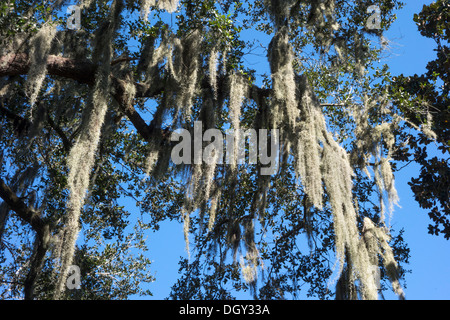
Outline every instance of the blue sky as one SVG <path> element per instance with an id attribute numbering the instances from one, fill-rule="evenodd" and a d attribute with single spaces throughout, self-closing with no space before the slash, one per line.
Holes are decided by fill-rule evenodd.
<path id="1" fill-rule="evenodd" d="M 395 229 L 405 228 L 404 238 L 411 251 L 411 255 L 409 267 L 413 272 L 406 277 L 407 284 L 406 293 L 407 299 L 450 299 L 450 241 L 445 240 L 442 236 L 438 237 L 427 234 L 427 227 L 430 221 L 425 210 L 420 209 L 413 197 L 410 188 L 407 184 L 412 176 L 418 176 L 419 167 L 412 164 L 396 175 L 396 184 L 399 194 L 401 207 L 394 212 L 392 224 Z M 404 8 L 398 12 L 398 18 L 389 31 L 384 35 L 392 42 L 391 54 L 385 61 L 390 67 L 393 75 L 402 73 L 406 75 L 420 74 L 426 71 L 427 62 L 435 58 L 436 54 L 433 50 L 436 46 L 433 40 L 421 36 L 413 20 L 413 15 L 420 12 L 424 4 L 429 4 L 434 1 L 409 0 Z"/>
<path id="2" fill-rule="evenodd" d="M 397 230 L 404 229 L 404 238 L 411 251 L 410 264 L 406 267 L 412 271 L 406 277 L 406 286 L 405 291 L 407 299 L 450 299 L 450 242 L 441 237 L 432 236 L 427 233 L 427 227 L 430 221 L 425 210 L 419 208 L 417 203 L 414 199 L 408 183 L 412 176 L 417 176 L 419 172 L 419 166 L 412 164 L 401 170 L 396 177 L 396 184 L 400 199 L 401 208 L 397 208 L 392 217 L 391 221 L 393 228 Z M 393 75 L 400 74 L 411 75 L 425 72 L 426 64 L 435 57 L 434 47 L 435 43 L 430 39 L 425 38 L 420 35 L 413 20 L 413 15 L 420 12 L 424 4 L 428 4 L 433 1 L 408 0 L 403 9 L 397 12 L 398 19 L 384 36 L 391 42 L 389 54 L 382 63 L 388 64 Z M 181 223 L 162 223 L 159 231 L 149 236 L 148 242 L 150 258 L 154 260 L 151 266 L 152 271 L 156 277 L 156 281 L 149 286 L 154 295 L 151 299 L 163 299 L 167 297 L 170 291 L 170 287 L 178 277 L 178 262 L 180 256 L 186 256 L 183 234 Z M 387 293 L 385 299 L 396 299 L 395 295 Z"/>

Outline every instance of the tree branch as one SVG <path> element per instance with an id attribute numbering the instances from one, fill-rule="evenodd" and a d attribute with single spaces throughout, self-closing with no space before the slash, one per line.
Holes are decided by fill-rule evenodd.
<path id="1" fill-rule="evenodd" d="M 61 128 L 55 123 L 50 115 L 50 114 L 47 113 L 47 119 L 48 123 L 52 129 L 56 132 L 61 139 L 63 144 L 64 150 L 67 152 L 69 152 L 72 146 L 72 143 Z"/>
<path id="2" fill-rule="evenodd" d="M 150 141 L 153 134 L 153 130 L 145 121 L 136 110 L 130 102 L 128 97 L 126 93 L 126 81 L 113 77 L 111 80 L 114 87 L 114 91 L 113 96 L 118 103 L 124 113 L 134 126 L 143 139 L 147 141 Z M 144 90 L 148 90 L 146 87 Z"/>
<path id="3" fill-rule="evenodd" d="M 95 80 L 95 73 L 97 69 L 97 66 L 91 62 L 87 61 L 80 61 L 53 55 L 49 55 L 47 59 L 47 70 L 49 74 L 71 79 L 90 85 L 93 85 Z M 27 53 L 19 53 L 17 54 L 10 54 L 0 58 L 0 76 L 10 76 L 27 74 L 30 67 L 30 61 Z"/>
<path id="4" fill-rule="evenodd" d="M 47 71 L 49 75 L 58 76 L 74 80 L 80 83 L 92 86 L 95 82 L 97 66 L 90 61 L 80 61 L 53 55 L 49 55 L 47 59 Z M 117 101 L 122 111 L 132 123 L 135 127 L 137 131 L 146 141 L 150 141 L 155 132 L 153 127 L 152 129 L 135 109 L 126 95 L 126 81 L 111 75 L 113 96 Z M 7 55 L 0 58 L 0 77 L 27 74 L 30 67 L 29 56 L 25 53 Z M 164 88 L 164 81 L 154 81 L 152 86 L 144 83 L 134 83 L 136 91 L 135 98 L 151 98 L 163 92 Z M 254 85 L 250 88 L 248 97 L 258 102 L 263 97 L 269 95 L 270 89 L 261 89 Z M 114 61 L 112 63 L 117 63 L 130 60 L 128 58 Z M 225 79 L 219 79 L 219 83 L 223 83 Z M 210 86 L 206 81 L 202 86 Z"/>
<path id="5" fill-rule="evenodd" d="M 49 55 L 47 59 L 47 71 L 49 75 L 58 76 L 74 80 L 82 84 L 86 84 L 90 86 L 94 85 L 97 67 L 95 64 L 89 61 L 80 61 L 53 55 Z M 111 75 L 113 87 L 114 97 L 118 102 L 122 110 L 136 128 L 138 132 L 145 140 L 149 141 L 152 135 L 152 131 L 143 119 L 131 104 L 127 103 L 126 92 L 125 88 L 126 82 Z M 23 75 L 28 73 L 30 66 L 30 62 L 27 53 L 25 53 L 7 55 L 0 58 L 0 77 L 18 75 Z M 151 97 L 163 91 L 161 87 L 154 89 L 147 85 L 143 84 L 135 83 L 136 91 L 136 97 Z"/>
<path id="6" fill-rule="evenodd" d="M 12 210 L 16 212 L 19 217 L 24 221 L 30 224 L 34 231 L 36 231 L 39 235 L 43 236 L 42 232 L 45 224 L 41 218 L 38 212 L 31 208 L 27 206 L 23 200 L 16 195 L 4 181 L 0 177 L 0 196 L 8 205 Z"/>
<path id="7" fill-rule="evenodd" d="M 29 271 L 24 284 L 24 289 L 25 299 L 29 300 L 33 299 L 34 293 L 34 287 L 38 274 L 41 269 L 45 256 L 49 246 L 50 238 L 50 226 L 42 220 L 38 212 L 26 205 L 10 188 L 0 177 L 0 196 L 3 200 L 21 219 L 29 224 L 36 233 L 35 245 L 31 259 L 31 263 Z"/>

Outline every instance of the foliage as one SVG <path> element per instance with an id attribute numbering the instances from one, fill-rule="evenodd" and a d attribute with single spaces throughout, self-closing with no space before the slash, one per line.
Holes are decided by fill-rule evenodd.
<path id="1" fill-rule="evenodd" d="M 233 299 L 238 291 L 252 292 L 255 298 L 276 299 L 297 298 L 304 294 L 320 298 L 351 298 L 376 299 L 390 284 L 401 299 L 404 295 L 399 283 L 403 278 L 410 253 L 399 231 L 392 230 L 384 217 L 397 204 L 391 161 L 399 151 L 393 134 L 401 136 L 400 116 L 388 98 L 388 69 L 374 67 L 384 48 L 374 43 L 395 19 L 394 11 L 402 6 L 398 0 L 374 1 L 384 12 L 380 30 L 366 29 L 368 0 L 351 3 L 344 1 L 178 1 L 82 0 L 82 30 L 66 30 L 65 0 L 33 6 L 31 2 L 16 0 L 12 8 L 2 5 L 0 12 L 2 29 L 1 40 L 6 44 L 0 51 L 1 99 L 0 166 L 2 289 L 2 298 L 75 299 L 124 299 L 137 294 L 150 294 L 145 284 L 153 280 L 146 245 L 145 234 L 158 230 L 160 221 L 171 220 L 183 223 L 189 258 L 180 260 L 180 277 L 172 288 L 170 299 Z M 280 159 L 278 169 L 273 175 L 261 175 L 262 164 L 173 164 L 171 133 L 180 128 L 193 132 L 195 121 L 202 121 L 205 129 L 280 129 L 269 137 L 280 140 Z M 76 264 L 81 268 L 81 290 L 65 290 L 69 265 Z M 252 51 L 263 47 L 270 71 L 252 67 Z M 245 33 L 251 31 L 270 41 L 247 41 Z M 380 291 L 370 269 L 373 265 L 381 271 Z"/>
<path id="2" fill-rule="evenodd" d="M 411 179 L 410 185 L 417 201 L 422 208 L 429 210 L 428 214 L 432 222 L 428 228 L 430 235 L 443 235 L 446 239 L 450 239 L 450 199 L 449 195 L 450 175 L 450 111 L 449 88 L 449 68 L 450 64 L 449 55 L 450 6 L 447 1 L 437 1 L 429 5 L 425 5 L 420 13 L 413 16 L 421 35 L 433 39 L 436 43 L 436 59 L 427 63 L 427 72 L 422 75 L 407 76 L 403 75 L 395 77 L 392 86 L 392 96 L 394 102 L 409 121 L 409 127 L 416 127 L 421 126 L 432 129 L 436 136 L 437 143 L 436 148 L 432 143 L 435 139 L 429 139 L 424 135 L 407 134 L 405 130 L 401 135 L 400 143 L 407 142 L 407 147 L 397 155 L 397 160 L 417 162 L 421 167 L 419 176 Z M 437 156 L 429 157 L 429 153 L 436 149 Z"/>

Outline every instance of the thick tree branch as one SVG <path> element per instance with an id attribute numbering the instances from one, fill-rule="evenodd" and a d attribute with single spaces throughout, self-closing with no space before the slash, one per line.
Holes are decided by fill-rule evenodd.
<path id="1" fill-rule="evenodd" d="M 26 300 L 32 300 L 34 297 L 34 291 L 35 285 L 39 272 L 41 271 L 44 260 L 49 247 L 50 229 L 48 224 L 44 224 L 42 231 L 43 236 L 36 237 L 35 242 L 33 253 L 31 259 L 30 268 L 24 284 L 24 294 Z"/>
<path id="2" fill-rule="evenodd" d="M 48 123 L 52 129 L 56 132 L 61 139 L 63 144 L 64 149 L 68 152 L 69 152 L 72 146 L 72 143 L 61 128 L 55 123 L 50 115 L 50 114 L 47 113 L 47 119 Z"/>
<path id="3" fill-rule="evenodd" d="M 95 73 L 98 67 L 89 61 L 80 61 L 53 55 L 49 55 L 47 59 L 47 70 L 49 74 L 75 80 L 82 83 L 93 85 L 95 80 Z M 10 54 L 0 58 L 0 76 L 10 76 L 27 74 L 30 67 L 29 55 L 25 53 L 20 53 L 18 54 Z"/>
<path id="4" fill-rule="evenodd" d="M 82 84 L 93 85 L 95 81 L 97 66 L 93 63 L 89 61 L 80 61 L 53 55 L 47 57 L 47 71 L 49 75 L 60 76 L 68 79 L 72 79 Z M 125 86 L 126 82 L 111 75 L 112 80 L 114 96 L 125 114 L 136 128 L 139 134 L 147 141 L 151 139 L 152 132 L 148 125 L 131 104 L 125 102 L 127 101 Z M 21 53 L 7 55 L 0 58 L 0 77 L 5 76 L 22 75 L 28 73 L 30 66 L 30 62 L 27 54 Z M 150 97 L 161 92 L 161 88 L 156 88 L 156 90 L 145 84 L 135 84 L 136 90 L 136 97 Z"/>
<path id="5" fill-rule="evenodd" d="M 74 80 L 82 84 L 93 85 L 95 81 L 97 66 L 93 63 L 89 61 L 80 61 L 53 55 L 47 57 L 47 71 L 49 75 L 58 76 Z M 114 98 L 117 100 L 122 111 L 132 123 L 135 127 L 137 131 L 146 141 L 150 141 L 155 133 L 154 128 L 145 121 L 129 101 L 126 91 L 127 81 L 111 76 L 113 86 L 112 90 Z M 21 75 L 25 74 L 29 71 L 30 65 L 29 56 L 25 53 L 7 55 L 0 58 L 0 77 L 5 76 Z M 141 83 L 134 83 L 136 91 L 135 98 L 150 98 L 159 94 L 164 90 L 163 81 L 154 81 L 152 86 Z M 260 99 L 269 95 L 270 89 L 261 89 L 256 86 L 252 86 L 249 92 L 248 98 L 253 99 L 259 104 Z M 223 83 L 225 79 L 219 79 L 219 83 Z M 203 86 L 209 86 L 206 80 Z"/>
<path id="6" fill-rule="evenodd" d="M 12 210 L 16 212 L 19 217 L 24 221 L 30 224 L 34 231 L 35 231 L 42 236 L 43 228 L 45 224 L 41 218 L 38 212 L 27 206 L 23 200 L 16 195 L 4 181 L 0 177 L 0 196 L 8 205 Z"/>
<path id="7" fill-rule="evenodd" d="M 50 226 L 42 220 L 38 212 L 26 205 L 23 200 L 19 198 L 0 177 L 0 198 L 24 221 L 28 223 L 37 234 L 29 271 L 24 284 L 24 293 L 27 300 L 33 299 L 35 283 L 39 272 L 40 271 L 47 251 L 49 246 L 50 238 Z"/>
<path id="8" fill-rule="evenodd" d="M 145 121 L 136 110 L 130 102 L 130 100 L 126 92 L 126 82 L 123 80 L 115 78 L 112 78 L 112 83 L 114 87 L 114 92 L 113 96 L 120 105 L 121 109 L 134 126 L 143 139 L 147 141 L 150 141 L 153 134 L 153 130 Z M 145 90 L 149 90 L 146 87 Z"/>

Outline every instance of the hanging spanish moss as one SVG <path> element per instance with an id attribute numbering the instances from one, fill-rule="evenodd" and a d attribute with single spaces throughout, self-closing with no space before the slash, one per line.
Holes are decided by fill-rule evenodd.
<path id="1" fill-rule="evenodd" d="M 229 111 L 229 115 L 232 128 L 239 131 L 240 126 L 240 122 L 241 110 L 246 94 L 247 87 L 244 76 L 238 73 L 234 73 L 230 75 L 230 92 Z"/>
<path id="2" fill-rule="evenodd" d="M 369 51 L 363 37 L 361 34 L 355 32 L 353 37 L 354 41 L 354 55 L 353 53 L 355 63 L 354 70 L 355 68 L 355 73 L 360 76 L 364 76 L 364 75 L 366 71 L 366 63 L 368 56 L 367 56 Z"/>
<path id="3" fill-rule="evenodd" d="M 398 205 L 398 195 L 395 186 L 394 177 L 390 163 L 391 157 L 394 151 L 395 139 L 393 133 L 398 127 L 400 119 L 396 116 L 389 122 L 383 122 L 374 126 L 370 125 L 370 115 L 377 111 L 377 115 L 381 120 L 390 115 L 390 111 L 386 106 L 388 102 L 387 97 L 379 97 L 370 101 L 366 95 L 363 99 L 363 106 L 355 106 L 352 114 L 356 124 L 355 131 L 355 151 L 351 154 L 352 162 L 360 166 L 370 178 L 371 174 L 367 167 L 371 160 L 373 169 L 375 182 L 379 193 L 380 220 L 384 222 L 385 218 L 386 206 L 391 217 L 395 205 Z M 384 195 L 387 194 L 387 206 Z M 386 150 L 382 150 L 381 145 L 385 146 Z"/>
<path id="4" fill-rule="evenodd" d="M 250 284 L 253 289 L 256 286 L 257 274 L 260 259 L 259 252 L 256 246 L 254 237 L 255 233 L 254 226 L 254 222 L 252 218 L 248 218 L 244 220 L 243 228 L 244 226 L 244 241 L 246 253 L 245 258 L 241 257 L 241 267 L 242 273 L 246 282 Z"/>
<path id="5" fill-rule="evenodd" d="M 163 123 L 165 115 L 168 109 L 168 104 L 167 100 L 170 99 L 166 93 L 160 101 L 153 116 L 152 125 L 155 128 L 153 138 L 147 145 L 147 154 L 144 171 L 146 176 L 151 177 L 157 180 L 161 178 L 167 171 L 170 164 L 171 152 L 171 146 L 165 138 L 163 134 Z"/>
<path id="6" fill-rule="evenodd" d="M 183 231 L 185 243 L 185 248 L 189 258 L 190 258 L 190 243 L 189 239 L 190 229 L 189 231 L 190 225 L 190 212 L 183 208 L 181 212 L 182 213 L 183 223 Z"/>
<path id="7" fill-rule="evenodd" d="M 230 78 L 229 109 L 229 116 L 231 127 L 230 134 L 234 136 L 234 139 L 229 143 L 234 145 L 227 145 L 227 147 L 234 151 L 231 154 L 233 158 L 229 159 L 232 170 L 235 170 L 238 160 L 238 154 L 239 152 L 238 147 L 240 143 L 241 135 L 239 134 L 240 128 L 240 124 L 241 110 L 248 88 L 244 76 L 239 73 L 231 73 Z"/>
<path id="8" fill-rule="evenodd" d="M 251 253 L 247 253 L 245 256 L 241 256 L 240 261 L 241 272 L 245 281 L 253 288 L 256 285 L 257 277 L 258 256 L 256 256 Z"/>
<path id="9" fill-rule="evenodd" d="M 391 248 L 389 245 L 390 237 L 385 227 L 377 227 L 368 217 L 364 218 L 363 235 L 363 241 L 368 250 L 370 258 L 370 262 L 374 265 L 378 266 L 378 261 L 380 257 L 392 286 L 395 293 L 402 299 L 404 299 L 404 293 L 399 282 L 398 266 Z"/>
<path id="10" fill-rule="evenodd" d="M 179 0 L 140 0 L 140 10 L 141 18 L 145 21 L 149 20 L 148 19 L 148 15 L 151 7 L 155 7 L 155 5 L 158 9 L 167 11 L 168 13 L 172 13 L 176 11 L 178 6 Z"/>
<path id="11" fill-rule="evenodd" d="M 265 0 L 265 4 L 268 11 L 276 26 L 281 26 L 286 24 L 287 18 L 289 20 L 291 7 L 295 5 L 296 0 Z"/>
<path id="12" fill-rule="evenodd" d="M 33 108 L 47 73 L 47 58 L 51 48 L 51 44 L 56 34 L 56 25 L 49 22 L 40 27 L 41 28 L 31 41 L 30 60 L 30 69 L 27 78 L 26 91 L 30 100 L 30 104 Z"/>
<path id="13" fill-rule="evenodd" d="M 430 111 L 428 110 L 427 109 L 426 116 L 426 122 L 421 126 L 421 130 L 423 134 L 425 134 L 428 138 L 432 140 L 436 140 L 437 139 L 437 135 L 436 134 L 432 129 L 433 117 Z"/>
<path id="14" fill-rule="evenodd" d="M 335 0 L 322 0 L 320 1 L 310 1 L 310 10 L 308 18 L 308 27 L 313 30 L 316 46 L 320 47 L 323 53 L 328 52 L 331 46 L 334 41 L 334 32 L 338 30 L 340 27 L 335 17 Z"/>
<path id="15" fill-rule="evenodd" d="M 341 286 L 344 274 L 349 287 L 359 282 L 359 289 L 363 299 L 376 299 L 378 294 L 376 282 L 372 272 L 373 266 L 378 266 L 373 255 L 373 248 L 361 244 L 361 232 L 358 227 L 357 204 L 352 193 L 354 173 L 352 167 L 355 154 L 350 155 L 335 139 L 327 127 L 326 120 L 320 104 L 305 76 L 297 77 L 294 70 L 294 53 L 289 42 L 288 25 L 289 11 L 294 2 L 285 1 L 286 7 L 280 7 L 278 2 L 271 2 L 272 15 L 278 21 L 275 35 L 269 46 L 268 57 L 271 69 L 272 86 L 271 95 L 266 102 L 270 107 L 260 113 L 258 120 L 269 123 L 272 128 L 282 128 L 283 146 L 286 153 L 293 152 L 295 160 L 295 170 L 307 194 L 308 210 L 311 205 L 318 209 L 323 209 L 323 200 L 325 191 L 332 211 L 337 261 L 337 275 Z M 389 204 L 395 204 L 397 199 L 391 167 L 389 163 L 393 141 L 392 129 L 396 126 L 396 120 L 391 124 L 383 123 L 377 126 L 369 126 L 369 110 L 356 115 L 356 136 L 364 139 L 356 144 L 358 150 L 370 151 L 371 155 L 377 159 L 375 166 L 375 179 L 381 194 L 386 192 Z M 200 37 L 195 31 L 182 40 L 172 39 L 173 51 L 169 51 L 168 67 L 169 73 L 176 83 L 177 108 L 184 111 L 185 119 L 189 118 L 193 98 L 196 94 L 197 74 L 200 64 L 198 60 Z M 184 234 L 188 251 L 190 214 L 210 200 L 210 217 L 208 227 L 212 231 L 221 194 L 214 183 L 215 167 L 196 164 L 190 168 L 190 178 L 183 208 Z M 258 251 L 253 240 L 254 228 L 252 219 L 241 221 L 234 212 L 230 212 L 227 234 L 227 241 L 232 251 L 235 262 L 240 243 L 243 238 L 246 250 L 240 261 L 244 278 L 252 285 L 256 280 L 258 262 Z M 232 130 L 239 129 L 244 100 L 248 93 L 248 84 L 241 74 L 234 72 L 229 74 L 229 95 L 228 114 Z M 333 32 L 339 28 L 334 19 L 333 13 L 334 0 L 317 3 L 311 2 L 311 21 L 315 21 L 316 33 L 325 32 L 323 47 L 329 47 Z M 264 177 L 258 180 L 258 193 L 253 199 L 252 212 L 263 212 L 266 205 L 267 190 L 270 186 L 270 179 Z M 359 68 L 364 64 L 364 39 L 356 37 L 356 67 L 361 75 L 365 70 Z M 216 66 L 217 53 L 213 51 L 210 55 L 208 63 L 211 89 L 216 92 Z M 227 169 L 226 180 L 231 187 L 236 184 L 238 173 L 236 166 Z M 388 240 L 385 236 L 381 246 L 386 255 L 385 259 L 391 263 L 387 268 L 392 268 L 392 256 L 389 252 Z M 209 99 L 203 99 L 202 115 L 210 108 Z M 235 198 L 226 199 L 225 207 L 234 208 Z M 387 153 L 382 156 L 380 148 L 382 144 L 387 145 Z M 366 167 L 370 159 L 364 157 L 362 169 Z M 264 128 L 263 122 L 255 125 Z M 242 239 L 241 226 L 245 231 Z M 258 108 L 265 108 L 260 102 Z M 305 222 L 312 221 L 310 216 Z M 393 286 L 398 286 L 394 280 Z"/>
<path id="16" fill-rule="evenodd" d="M 171 39 L 167 31 L 158 34 L 154 36 L 150 36 L 145 39 L 143 45 L 141 49 L 141 53 L 139 62 L 137 66 L 137 72 L 139 75 L 143 74 L 145 83 L 149 85 L 153 84 L 156 79 L 158 79 L 158 73 L 160 65 L 169 54 L 169 44 Z M 155 49 L 155 44 L 158 37 L 161 38 L 159 46 Z"/>
<path id="17" fill-rule="evenodd" d="M 214 48 L 211 53 L 209 59 L 208 65 L 209 69 L 209 77 L 210 85 L 213 91 L 215 101 L 216 99 L 217 101 L 217 66 L 219 51 L 215 48 Z"/>
<path id="18" fill-rule="evenodd" d="M 187 187 L 185 195 L 182 209 L 183 227 L 185 243 L 187 253 L 190 255 L 189 243 L 190 215 L 193 212 L 198 209 L 201 202 L 200 198 L 202 194 L 201 189 L 201 180 L 203 175 L 203 171 L 202 164 L 193 164 L 191 170 L 190 180 Z"/>
<path id="19" fill-rule="evenodd" d="M 70 169 L 68 180 L 68 185 L 71 192 L 69 200 L 67 204 L 68 211 L 62 250 L 61 275 L 58 284 L 57 298 L 63 292 L 66 278 L 65 274 L 71 264 L 75 248 L 75 244 L 79 229 L 79 218 L 85 196 L 85 193 L 89 186 L 90 169 L 94 166 L 95 153 L 99 141 L 101 129 L 107 108 L 106 92 L 101 90 L 104 89 L 101 83 L 97 83 L 98 87 L 94 91 L 92 102 L 93 105 L 89 115 L 89 119 L 85 119 L 84 127 L 79 138 L 74 145 L 70 153 L 67 161 Z M 103 78 L 97 82 L 107 81 Z M 99 73 L 98 77 L 101 77 Z"/>
<path id="20" fill-rule="evenodd" d="M 217 164 L 219 161 L 219 152 L 217 152 L 212 156 L 211 160 L 211 163 L 207 164 L 205 164 L 206 167 L 204 171 L 205 171 L 205 180 L 204 197 L 205 201 L 209 199 L 210 199 L 212 189 L 213 185 L 216 168 Z"/>
<path id="21" fill-rule="evenodd" d="M 213 228 L 215 222 L 217 210 L 220 204 L 220 199 L 222 194 L 221 192 L 221 188 L 217 187 L 216 187 L 213 194 L 211 198 L 210 205 L 208 213 L 209 213 L 208 230 L 212 232 Z"/>
<path id="22" fill-rule="evenodd" d="M 80 224 L 79 220 L 86 193 L 89 186 L 91 169 L 93 168 L 101 131 L 107 110 L 109 93 L 112 50 L 112 40 L 115 29 L 117 26 L 120 13 L 123 5 L 122 1 L 114 1 L 112 9 L 111 19 L 112 27 L 107 29 L 108 33 L 96 33 L 95 54 L 94 59 L 101 63 L 97 71 L 96 82 L 82 120 L 80 135 L 71 149 L 67 160 L 67 164 L 69 169 L 68 184 L 70 195 L 67 204 L 67 209 L 66 222 L 62 233 L 61 256 L 61 263 L 60 272 L 56 287 L 55 298 L 59 299 L 64 291 L 69 268 L 72 263 L 74 255 L 76 242 L 80 228 Z"/>
<path id="23" fill-rule="evenodd" d="M 90 110 L 89 119 L 87 119 L 83 125 L 84 129 L 79 138 L 74 145 L 68 157 L 68 165 L 70 169 L 68 180 L 68 185 L 71 192 L 69 201 L 67 205 L 68 209 L 67 221 L 65 226 L 64 243 L 62 248 L 61 277 L 58 288 L 58 293 L 62 293 L 65 279 L 64 275 L 72 260 L 75 248 L 75 244 L 79 229 L 79 219 L 86 191 L 89 185 L 90 168 L 94 166 L 95 153 L 99 140 L 104 117 L 107 109 L 107 101 L 104 95 L 106 93 L 100 88 L 101 84 L 99 82 L 97 87 L 94 91 L 92 99 L 92 110 Z M 100 81 L 107 81 L 103 79 Z"/>
<path id="24" fill-rule="evenodd" d="M 141 17 L 144 21 L 148 21 L 148 16 L 151 7 L 156 5 L 156 0 L 140 0 L 140 11 Z"/>
<path id="25" fill-rule="evenodd" d="M 160 9 L 165 10 L 170 13 L 172 13 L 176 11 L 178 4 L 179 0 L 158 0 L 158 5 Z"/>
<path id="26" fill-rule="evenodd" d="M 177 100 L 176 104 L 178 108 L 181 108 L 182 112 L 182 118 L 189 121 L 191 114 L 193 102 L 198 86 L 198 76 L 201 65 L 200 61 L 201 47 L 201 43 L 203 40 L 200 30 L 195 30 L 182 39 L 180 45 L 178 46 L 179 50 L 174 50 L 175 60 L 174 69 L 179 71 L 177 77 L 179 81 L 178 85 L 180 86 L 177 93 Z"/>
<path id="27" fill-rule="evenodd" d="M 388 200 L 388 211 L 391 217 L 394 210 L 394 206 L 399 206 L 398 201 L 399 203 L 399 197 L 397 191 L 395 187 L 395 180 L 392 168 L 390 162 L 392 158 L 382 158 L 380 165 L 380 173 L 383 183 L 383 189 L 387 192 Z M 381 219 L 383 220 L 385 216 L 381 215 Z"/>
<path id="28" fill-rule="evenodd" d="M 366 247 L 360 245 L 360 234 L 357 224 L 357 214 L 352 192 L 353 184 L 353 172 L 350 162 L 350 158 L 346 151 L 335 141 L 331 133 L 327 130 L 325 119 L 322 113 L 320 105 L 306 79 L 301 77 L 299 86 L 303 92 L 300 106 L 302 116 L 306 115 L 308 120 L 314 125 L 308 129 L 313 132 L 318 140 L 314 144 L 308 135 L 299 135 L 299 145 L 306 143 L 300 140 L 306 139 L 310 145 L 309 149 L 300 148 L 302 152 L 310 152 L 316 148 L 320 157 L 311 158 L 311 163 L 319 159 L 320 173 L 316 170 L 315 180 L 323 181 L 332 209 L 336 251 L 338 266 L 338 275 L 342 275 L 345 270 L 345 261 L 352 266 L 352 272 L 348 281 L 359 281 L 362 295 L 364 299 L 377 299 L 377 287 L 371 269 L 370 256 Z M 384 173 L 387 185 L 392 188 L 392 181 L 388 173 Z M 300 164 L 300 175 L 306 173 L 305 168 Z M 310 191 L 313 196 L 319 201 L 320 192 L 315 195 Z M 387 252 L 389 247 L 387 241 L 384 245 Z M 384 164 L 384 170 L 390 169 Z M 317 191 L 318 185 L 313 190 Z M 314 117 L 309 116 L 314 113 Z M 297 157 L 302 156 L 297 153 Z M 313 189 L 309 187 L 304 189 Z"/>
<path id="29" fill-rule="evenodd" d="M 314 97 L 312 92 L 308 90 L 304 81 L 299 81 L 299 94 L 301 97 L 300 106 L 301 104 L 301 115 L 298 127 L 298 138 L 294 146 L 294 151 L 296 162 L 296 173 L 300 178 L 310 201 L 316 208 L 321 209 L 323 193 L 321 166 L 321 149 L 318 143 L 319 138 L 322 134 L 320 125 L 323 125 L 323 119 L 319 110 L 314 105 Z"/>
<path id="30" fill-rule="evenodd" d="M 91 6 L 94 0 L 81 0 L 80 3 L 81 1 L 80 5 L 81 3 L 81 8 L 87 8 Z"/>
<path id="31" fill-rule="evenodd" d="M 282 27 L 275 35 L 269 46 L 268 55 L 272 75 L 274 104 L 277 104 L 274 114 L 274 127 L 277 128 L 279 123 L 284 122 L 290 129 L 289 131 L 293 132 L 294 128 L 299 112 L 297 105 L 295 75 L 293 63 L 294 61 L 294 56 L 292 48 L 289 42 L 288 30 L 286 27 Z"/>

